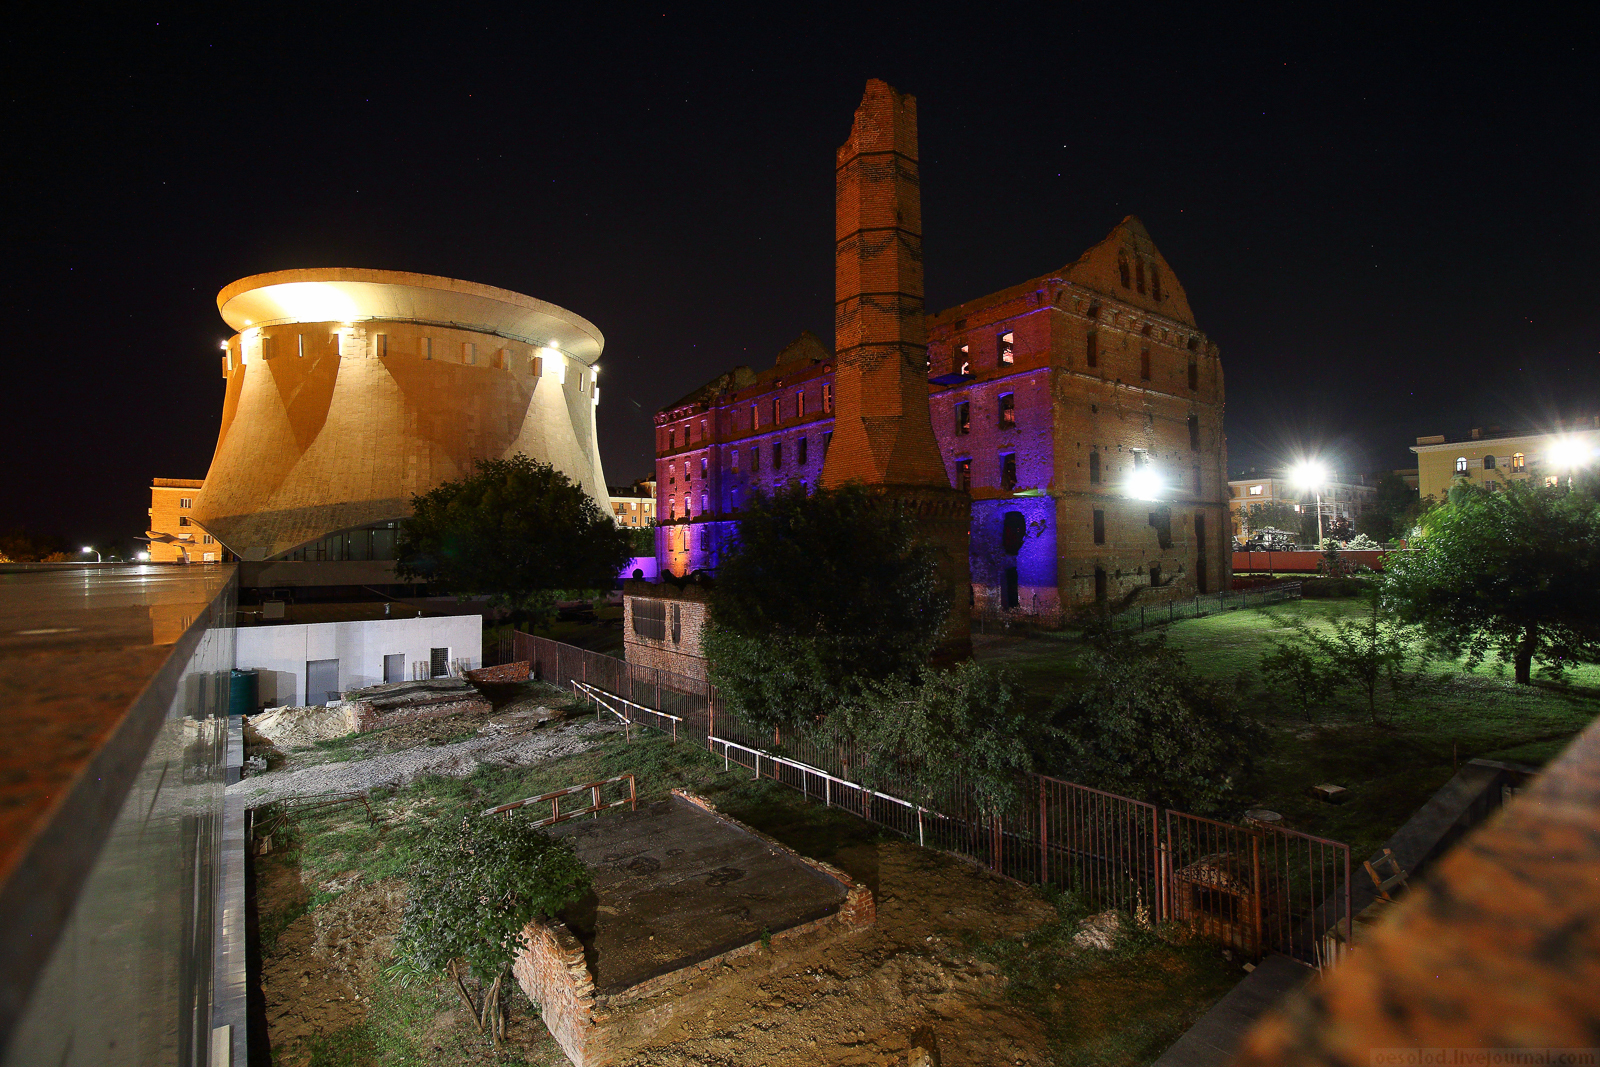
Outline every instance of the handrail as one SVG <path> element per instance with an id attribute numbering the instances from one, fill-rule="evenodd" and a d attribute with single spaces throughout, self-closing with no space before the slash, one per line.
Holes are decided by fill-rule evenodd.
<path id="1" fill-rule="evenodd" d="M 626 715 L 610 705 L 607 700 L 616 700 L 630 707 L 672 722 L 671 735 L 674 743 L 677 739 L 678 724 L 684 722 L 682 718 L 641 705 L 625 698 L 576 679 L 570 681 L 576 695 L 581 694 L 590 698 L 599 707 L 609 711 L 624 723 L 627 739 L 631 741 L 631 726 L 635 724 L 631 715 Z"/>
<path id="2" fill-rule="evenodd" d="M 602 780 L 570 786 L 565 788 L 501 805 L 483 812 L 485 816 L 504 814 L 528 804 L 548 802 L 552 803 L 552 815 L 532 823 L 536 827 L 550 825 L 588 814 L 597 815 L 601 811 L 628 804 L 631 810 L 637 810 L 637 796 L 635 776 L 630 772 Z M 591 793 L 591 806 L 577 811 L 565 812 L 560 811 L 560 798 L 587 791 Z M 625 781 L 629 784 L 629 796 L 604 805 L 600 799 L 600 788 L 607 785 L 619 783 Z"/>

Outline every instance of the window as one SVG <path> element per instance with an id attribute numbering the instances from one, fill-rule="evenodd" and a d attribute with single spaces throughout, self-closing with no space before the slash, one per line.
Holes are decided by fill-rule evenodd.
<path id="1" fill-rule="evenodd" d="M 186 516 L 180 516 L 178 521 L 179 527 L 185 527 L 191 525 L 190 519 Z"/>
<path id="2" fill-rule="evenodd" d="M 750 459 L 749 463 L 750 469 L 753 474 L 759 472 L 760 468 L 760 464 L 759 457 L 760 453 L 759 446 L 755 446 L 750 449 Z"/>
<path id="3" fill-rule="evenodd" d="M 735 472 L 739 470 L 739 452 L 736 448 L 730 451 L 730 459 L 731 469 Z"/>
<path id="4" fill-rule="evenodd" d="M 1107 575 L 1104 569 L 1097 567 L 1094 572 L 1095 590 L 1095 601 L 1102 603 L 1106 601 L 1108 595 L 1107 584 Z"/>
<path id="5" fill-rule="evenodd" d="M 666 639 L 666 604 L 660 601 L 637 598 L 630 598 L 633 632 L 643 638 L 660 641 Z"/>
<path id="6" fill-rule="evenodd" d="M 1134 263 L 1136 283 L 1135 288 L 1141 294 L 1146 292 L 1144 263 L 1142 259 L 1136 259 Z"/>
<path id="7" fill-rule="evenodd" d="M 1015 364 L 1014 335 L 1013 331 L 1007 331 L 999 335 L 997 346 L 997 360 L 999 364 Z"/>
<path id="8" fill-rule="evenodd" d="M 677 449 L 677 436 L 676 427 L 669 429 L 668 442 L 668 451 Z"/>
<path id="9" fill-rule="evenodd" d="M 702 512 L 700 513 L 703 515 L 709 511 L 709 495 L 702 492 L 700 500 Z"/>
<path id="10" fill-rule="evenodd" d="M 1130 269 L 1129 264 L 1125 256 L 1119 256 L 1118 263 L 1118 269 L 1120 283 L 1123 288 L 1130 288 Z"/>
<path id="11" fill-rule="evenodd" d="M 449 652 L 448 648 L 431 648 L 430 653 L 430 677 L 443 677 L 448 676 L 448 664 Z"/>
<path id="12" fill-rule="evenodd" d="M 202 538 L 202 543 L 207 544 L 211 544 L 215 543 L 213 535 L 205 534 Z"/>
<path id="13" fill-rule="evenodd" d="M 1018 589 L 1018 569 L 1014 566 L 1009 566 L 1004 569 L 1002 584 L 1002 608 L 1008 610 L 1017 608 L 1019 602 Z"/>
<path id="14" fill-rule="evenodd" d="M 1093 512 L 1093 544 L 1105 544 L 1105 511 L 1096 508 Z"/>
<path id="15" fill-rule="evenodd" d="M 676 470 L 675 463 L 671 463 L 669 466 L 669 476 L 668 480 L 669 484 L 675 484 L 675 476 Z"/>
<path id="16" fill-rule="evenodd" d="M 805 413 L 805 393 L 802 391 L 796 393 L 796 417 L 803 417 Z"/>
<path id="17" fill-rule="evenodd" d="M 1086 335 L 1086 366 L 1092 368 L 1098 367 L 1098 340 L 1096 331 L 1091 330 Z"/>
<path id="18" fill-rule="evenodd" d="M 419 340 L 419 353 L 422 359 L 427 360 L 431 360 L 433 351 L 432 340 L 430 337 L 424 337 Z"/>
<path id="19" fill-rule="evenodd" d="M 192 498 L 180 498 L 179 505 L 180 508 L 192 508 Z"/>
<path id="20" fill-rule="evenodd" d="M 1161 285 L 1158 265 L 1152 261 L 1150 268 L 1150 278 L 1151 294 L 1156 301 L 1160 301 L 1162 298 Z"/>
<path id="21" fill-rule="evenodd" d="M 1511 460 L 1511 469 L 1513 473 L 1526 471 L 1526 459 L 1524 454 L 1519 452 L 1512 455 Z"/>
<path id="22" fill-rule="evenodd" d="M 706 479 L 708 475 L 708 459 L 703 456 L 700 460 L 700 476 L 702 480 Z"/>
<path id="23" fill-rule="evenodd" d="M 963 491 L 971 490 L 971 458 L 961 458 L 956 461 L 956 488 Z"/>
<path id="24" fill-rule="evenodd" d="M 301 334 L 297 334 L 297 356 L 303 358 L 305 354 L 305 337 L 303 333 Z"/>
<path id="25" fill-rule="evenodd" d="M 1151 354 L 1149 348 L 1148 347 L 1141 349 L 1140 364 L 1140 374 L 1141 380 L 1148 381 L 1151 379 Z"/>
<path id="26" fill-rule="evenodd" d="M 469 342 L 463 342 L 461 347 L 462 353 L 462 362 L 465 364 L 475 364 L 476 348 L 475 343 Z"/>
<path id="27" fill-rule="evenodd" d="M 752 430 L 758 428 L 759 424 L 759 407 L 757 403 L 752 402 L 750 409 L 750 425 Z"/>
<path id="28" fill-rule="evenodd" d="M 1152 588 L 1159 587 L 1161 580 L 1161 568 L 1159 564 L 1151 564 L 1149 568 L 1149 583 Z"/>
<path id="29" fill-rule="evenodd" d="M 822 439 L 822 444 L 824 456 L 827 454 L 833 434 L 833 430 L 828 430 L 824 432 Z"/>
<path id="30" fill-rule="evenodd" d="M 822 384 L 822 404 L 824 413 L 831 413 L 833 410 L 833 385 L 830 381 Z"/>
<path id="31" fill-rule="evenodd" d="M 1010 491 L 1015 489 L 1017 482 L 1017 465 L 1015 453 L 1002 453 L 1000 457 L 1001 486 L 1004 491 Z"/>
<path id="32" fill-rule="evenodd" d="M 674 603 L 671 607 L 671 637 L 674 644 L 680 643 L 681 639 L 681 618 L 680 605 Z"/>
<path id="33" fill-rule="evenodd" d="M 1455 465 L 1455 471 L 1458 473 L 1466 473 L 1468 469 L 1468 461 L 1466 457 L 1462 456 L 1456 458 Z"/>
<path id="34" fill-rule="evenodd" d="M 1554 488 L 1559 487 L 1559 476 L 1546 476 L 1544 480 L 1544 486 L 1548 488 Z"/>
<path id="35" fill-rule="evenodd" d="M 1260 485 L 1253 485 L 1248 488 L 1248 494 L 1252 496 L 1259 496 L 1263 494 L 1264 486 Z"/>
<path id="36" fill-rule="evenodd" d="M 797 465 L 804 467 L 808 461 L 808 439 L 805 437 L 800 437 L 797 441 Z"/>
<path id="37" fill-rule="evenodd" d="M 1132 449 L 1131 453 L 1135 470 L 1141 469 L 1149 465 L 1150 457 L 1148 451 L 1141 449 Z"/>
<path id="38" fill-rule="evenodd" d="M 1190 414 L 1187 421 L 1190 446 L 1191 450 L 1198 451 L 1200 448 L 1200 429 L 1198 416 L 1194 414 Z"/>
<path id="39" fill-rule="evenodd" d="M 1005 553 L 1012 556 L 1018 555 L 1026 539 L 1026 519 L 1021 511 L 1006 511 L 1002 517 L 1001 546 Z"/>
<path id="40" fill-rule="evenodd" d="M 1013 393 L 1002 393 L 998 399 L 998 423 L 1001 428 L 1014 428 L 1016 424 L 1015 402 Z"/>
<path id="41" fill-rule="evenodd" d="M 967 435 L 970 431 L 970 401 L 957 402 L 954 408 L 955 420 L 955 434 L 960 435 Z"/>
<path id="42" fill-rule="evenodd" d="M 1188 338 L 1187 345 L 1188 350 L 1192 352 L 1197 351 L 1199 343 L 1199 339 L 1198 335 L 1192 335 Z"/>
<path id="43" fill-rule="evenodd" d="M 1171 522 L 1171 508 L 1161 508 L 1148 514 L 1148 525 L 1157 531 L 1159 548 L 1168 549 L 1172 547 Z"/>
<path id="44" fill-rule="evenodd" d="M 1496 469 L 1496 457 L 1492 455 L 1486 455 L 1483 459 L 1483 466 L 1485 470 L 1491 470 Z"/>
<path id="45" fill-rule="evenodd" d="M 967 343 L 962 343 L 958 345 L 956 350 L 960 373 L 965 374 L 969 373 L 970 361 L 970 345 Z"/>
<path id="46" fill-rule="evenodd" d="M 1202 491 L 1202 474 L 1200 464 L 1195 464 L 1192 469 L 1194 492 L 1196 495 L 1200 495 Z"/>
<path id="47" fill-rule="evenodd" d="M 780 440 L 772 443 L 772 468 L 775 472 L 781 470 L 783 463 L 783 444 Z"/>
<path id="48" fill-rule="evenodd" d="M 772 401 L 772 422 L 775 425 L 781 421 L 781 398 L 775 397 Z"/>
<path id="49" fill-rule="evenodd" d="M 382 358 L 387 356 L 387 344 L 388 338 L 386 333 L 377 333 L 374 337 L 374 352 L 377 357 Z"/>
<path id="50" fill-rule="evenodd" d="M 1197 361 L 1191 357 L 1188 363 L 1188 389 L 1193 390 L 1198 390 L 1198 368 Z"/>

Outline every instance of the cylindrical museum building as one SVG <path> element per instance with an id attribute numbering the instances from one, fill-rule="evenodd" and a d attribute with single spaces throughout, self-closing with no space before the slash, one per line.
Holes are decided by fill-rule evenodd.
<path id="1" fill-rule="evenodd" d="M 244 560 L 392 560 L 395 523 L 411 513 L 411 497 L 473 472 L 475 460 L 525 454 L 551 464 L 585 489 L 608 514 L 610 509 L 595 433 L 596 379 L 604 340 L 596 326 L 563 308 L 514 292 L 465 281 L 405 272 L 338 268 L 279 271 L 240 279 L 218 293 L 219 312 L 236 334 L 225 343 L 222 364 L 227 383 L 222 424 L 214 457 L 194 507 L 193 522 Z"/>

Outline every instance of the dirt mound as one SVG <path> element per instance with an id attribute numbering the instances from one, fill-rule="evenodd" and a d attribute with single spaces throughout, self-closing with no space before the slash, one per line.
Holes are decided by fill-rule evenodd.
<path id="1" fill-rule="evenodd" d="M 324 707 L 319 705 L 306 707 L 287 706 L 269 709 L 257 715 L 247 717 L 245 727 L 247 739 L 253 742 L 263 741 L 280 748 L 306 747 L 321 741 L 344 736 L 352 731 L 349 715 L 343 706 Z"/>

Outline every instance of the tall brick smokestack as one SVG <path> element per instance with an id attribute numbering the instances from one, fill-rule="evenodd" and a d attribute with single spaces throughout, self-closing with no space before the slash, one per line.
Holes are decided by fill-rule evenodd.
<path id="1" fill-rule="evenodd" d="M 869 80 L 849 137 L 836 156 L 836 354 L 834 435 L 821 474 L 825 489 L 860 481 L 913 508 L 926 535 L 940 547 L 940 571 L 952 591 L 951 615 L 939 659 L 963 658 L 970 653 L 969 496 L 952 488 L 932 429 L 928 397 L 916 101 L 877 79 Z"/>

